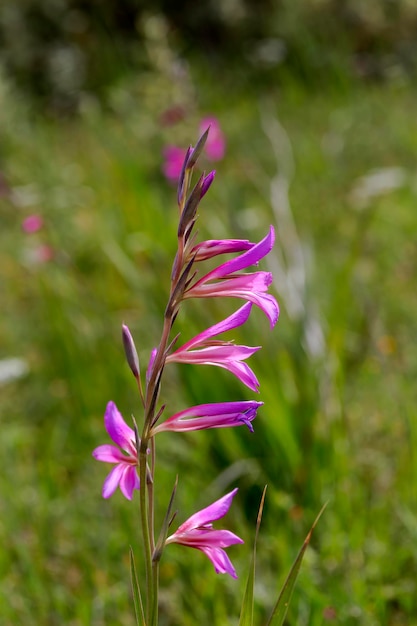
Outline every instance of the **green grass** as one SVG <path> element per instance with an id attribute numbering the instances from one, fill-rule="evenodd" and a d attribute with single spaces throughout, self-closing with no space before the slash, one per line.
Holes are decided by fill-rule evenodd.
<path id="1" fill-rule="evenodd" d="M 277 274 L 275 286 L 282 309 L 280 321 L 272 333 L 260 311 L 236 334 L 237 340 L 265 347 L 252 358 L 265 404 L 251 436 L 245 429 L 159 437 L 158 509 L 162 514 L 177 472 L 179 521 L 233 485 L 241 487 L 227 525 L 245 539 L 245 546 L 229 550 L 240 576 L 239 582 L 216 576 L 202 555 L 173 546 L 162 561 L 161 624 L 237 624 L 260 496 L 264 483 L 269 483 L 257 554 L 256 623 L 263 624 L 307 531 L 324 501 L 329 501 L 306 555 L 287 623 L 314 626 L 325 623 L 333 607 L 338 625 L 413 625 L 417 611 L 417 509 L 416 350 L 417 297 L 414 285 L 417 268 L 415 158 L 417 147 L 416 94 L 406 85 L 355 86 L 309 94 L 294 83 L 251 96 L 231 92 L 226 104 L 227 75 L 215 82 L 199 75 L 199 100 L 188 101 L 190 115 L 176 128 L 159 128 L 158 115 L 175 96 L 167 78 L 159 74 L 119 89 L 113 111 L 104 113 L 87 102 L 80 120 L 57 123 L 33 117 L 15 95 L 2 88 L 1 127 L 5 130 L 0 167 L 13 192 L 1 200 L 0 263 L 0 358 L 15 356 L 27 359 L 30 372 L 22 379 L 2 385 L 0 399 L 2 473 L 0 479 L 0 621 L 7 626 L 17 624 L 133 624 L 133 605 L 130 597 L 128 547 L 132 543 L 140 569 L 140 543 L 137 508 L 117 495 L 107 502 L 99 496 L 106 469 L 91 458 L 91 449 L 107 440 L 101 420 L 106 402 L 113 398 L 127 418 L 140 405 L 121 348 L 120 324 L 127 321 L 135 337 L 143 364 L 159 336 L 175 240 L 175 193 L 160 175 L 161 149 L 165 142 L 194 142 L 200 115 L 216 112 L 228 138 L 228 153 L 200 210 L 200 235 L 261 238 L 272 221 L 280 234 L 275 257 L 285 245 L 285 271 L 294 270 L 294 254 L 304 250 L 305 285 L 297 288 L 302 308 L 290 308 L 288 290 Z M 180 409 L 192 403 L 252 397 L 225 372 L 186 367 L 168 370 L 163 400 Z M 281 173 L 291 173 L 289 197 L 298 240 L 285 216 L 278 220 L 271 207 L 270 184 L 277 165 L 265 127 L 277 116 L 291 144 L 293 155 L 286 149 L 284 134 L 277 146 Z M 352 194 L 359 178 L 375 169 L 401 167 L 404 178 L 398 188 L 355 204 Z M 188 303 L 177 326 L 187 337 L 233 310 L 234 302 Z M 23 216 L 40 211 L 47 226 L 37 235 L 21 233 Z M 305 334 L 314 321 L 322 331 L 322 347 L 316 354 L 306 348 Z M 32 249 L 45 242 L 54 249 L 53 261 L 41 265 L 31 261 Z"/>

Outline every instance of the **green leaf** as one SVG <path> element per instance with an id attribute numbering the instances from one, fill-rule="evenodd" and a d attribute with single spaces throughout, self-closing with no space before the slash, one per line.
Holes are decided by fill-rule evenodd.
<path id="1" fill-rule="evenodd" d="M 284 622 L 292 595 L 295 584 L 305 552 L 309 544 L 313 532 L 321 516 L 327 505 L 327 502 L 321 509 L 312 526 L 296 558 L 284 584 L 274 608 L 266 626 L 282 626 Z"/>
<path id="2" fill-rule="evenodd" d="M 131 584 L 135 610 L 136 622 L 137 626 L 146 626 L 142 600 L 141 595 L 136 569 L 132 547 L 130 546 L 129 553 L 130 551 L 130 562 L 131 580 Z"/>
<path id="3" fill-rule="evenodd" d="M 254 543 L 252 557 L 251 561 L 243 599 L 239 623 L 239 626 L 253 626 L 254 589 L 255 577 L 256 553 L 256 547 L 262 515 L 265 497 L 267 486 L 265 486 L 262 496 L 259 508 L 257 519 Z"/>

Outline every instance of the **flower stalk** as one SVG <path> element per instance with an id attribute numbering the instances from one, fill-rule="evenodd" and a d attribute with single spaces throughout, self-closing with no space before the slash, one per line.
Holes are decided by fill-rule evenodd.
<path id="1" fill-rule="evenodd" d="M 194 148 L 190 146 L 185 155 L 178 181 L 177 197 L 179 212 L 177 252 L 172 266 L 170 291 L 166 306 L 160 340 L 151 353 L 146 373 L 144 392 L 142 388 L 139 360 L 134 340 L 127 326 L 122 326 L 122 338 L 127 362 L 138 384 L 143 412 L 143 418 L 140 436 L 135 422 L 135 431 L 127 425 L 114 402 L 108 402 L 105 414 L 105 428 L 116 446 L 106 444 L 96 448 L 92 455 L 98 460 L 116 465 L 106 479 L 103 488 L 103 497 L 109 498 L 118 487 L 127 499 L 131 500 L 135 490 L 139 490 L 140 520 L 146 581 L 144 616 L 146 626 L 156 626 L 158 619 L 159 564 L 166 546 L 175 543 L 200 550 L 210 559 L 217 573 L 226 573 L 236 579 L 237 573 L 224 549 L 244 541 L 229 530 L 216 530 L 212 524 L 226 515 L 237 492 L 237 488 L 190 517 L 168 536 L 173 519 L 172 510 L 176 485 L 171 496 L 157 542 L 155 542 L 155 471 L 157 459 L 155 437 L 163 432 L 177 433 L 214 428 L 226 428 L 244 425 L 253 433 L 253 421 L 263 403 L 249 400 L 196 405 L 165 417 L 166 405 L 158 406 L 165 366 L 184 363 L 212 365 L 226 369 L 254 392 L 259 392 L 259 381 L 246 362 L 260 347 L 241 346 L 219 338 L 222 333 L 233 330 L 246 322 L 254 305 L 262 309 L 273 327 L 278 318 L 279 308 L 275 298 L 267 292 L 273 277 L 266 271 L 244 272 L 249 266 L 256 265 L 268 254 L 274 243 L 273 226 L 260 242 L 233 239 L 196 242 L 193 230 L 201 201 L 213 183 L 215 172 L 202 173 L 188 195 L 192 174 L 209 136 L 207 127 Z M 244 304 L 232 314 L 175 348 L 178 337 L 170 337 L 182 304 L 189 298 L 231 297 L 244 300 Z M 224 254 L 237 255 L 199 278 L 200 263 Z M 217 141 L 223 140 L 218 128 Z"/>

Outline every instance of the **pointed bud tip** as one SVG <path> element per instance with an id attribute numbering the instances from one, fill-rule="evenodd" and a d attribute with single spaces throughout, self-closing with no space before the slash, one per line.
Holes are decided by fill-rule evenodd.
<path id="1" fill-rule="evenodd" d="M 133 338 L 127 325 L 122 324 L 122 338 L 126 359 L 129 366 L 135 378 L 139 377 L 140 370 L 138 354 L 135 346 Z"/>

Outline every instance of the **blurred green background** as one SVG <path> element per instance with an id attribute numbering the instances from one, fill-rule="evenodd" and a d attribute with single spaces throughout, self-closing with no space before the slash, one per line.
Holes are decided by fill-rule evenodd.
<path id="1" fill-rule="evenodd" d="M 106 402 L 112 398 L 126 417 L 140 414 L 134 382 L 125 363 L 119 332 L 122 322 L 130 324 L 144 365 L 159 336 L 176 241 L 176 190 L 162 177 L 163 146 L 194 143 L 202 117 L 215 114 L 227 138 L 227 156 L 216 165 L 217 179 L 202 203 L 198 227 L 201 237 L 261 239 L 272 222 L 278 234 L 273 255 L 261 265 L 272 270 L 282 315 L 273 333 L 260 310 L 235 334 L 237 342 L 264 346 L 250 361 L 261 383 L 262 407 L 252 436 L 245 428 L 158 437 L 157 508 L 161 516 L 178 472 L 178 517 L 180 521 L 237 485 L 241 489 L 224 524 L 245 539 L 245 545 L 229 549 L 240 580 L 217 576 L 203 554 L 172 546 L 162 562 L 161 625 L 237 624 L 259 501 L 264 483 L 269 487 L 258 549 L 256 624 L 263 624 L 296 554 L 323 502 L 330 502 L 308 549 L 288 618 L 288 625 L 417 625 L 417 430 L 416 426 L 417 244 L 417 95 L 416 91 L 417 9 L 414 0 L 235 0 L 206 2 L 47 0 L 3 0 L 0 6 L 0 403 L 2 471 L 0 475 L 0 624 L 133 625 L 127 546 L 133 545 L 140 567 L 140 537 L 137 504 L 125 501 L 119 492 L 108 502 L 100 497 L 107 468 L 91 459 L 91 449 L 107 441 L 102 418 Z M 174 411 L 193 404 L 254 397 L 226 371 L 186 366 L 167 368 L 163 398 Z M 177 327 L 187 338 L 235 310 L 236 301 L 189 302 L 183 308 Z M 28 234 L 21 226 L 29 215 L 41 215 L 43 227 Z"/>

